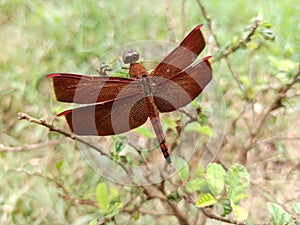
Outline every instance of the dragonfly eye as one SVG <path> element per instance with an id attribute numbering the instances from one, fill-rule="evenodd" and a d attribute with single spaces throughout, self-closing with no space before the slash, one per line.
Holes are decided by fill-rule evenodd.
<path id="1" fill-rule="evenodd" d="M 139 53 L 133 50 L 126 50 L 123 56 L 123 61 L 125 64 L 129 64 L 136 63 L 138 61 L 139 57 Z"/>

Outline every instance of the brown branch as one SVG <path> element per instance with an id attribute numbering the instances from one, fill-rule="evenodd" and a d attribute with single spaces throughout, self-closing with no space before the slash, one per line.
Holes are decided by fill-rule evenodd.
<path id="1" fill-rule="evenodd" d="M 71 139 L 76 140 L 79 142 L 84 144 L 99 152 L 101 155 L 105 156 L 111 160 L 113 160 L 113 157 L 102 150 L 100 147 L 93 144 L 83 138 L 79 136 L 77 136 L 71 133 L 66 132 L 56 127 L 52 124 L 49 123 L 42 118 L 41 119 L 37 119 L 33 117 L 32 117 L 25 113 L 19 112 L 18 115 L 18 119 L 21 120 L 26 120 L 32 123 L 33 123 L 46 127 L 51 131 L 53 131 L 61 134 Z M 130 176 L 130 174 L 127 169 L 126 169 L 122 163 L 117 162 L 119 166 L 121 166 L 128 175 Z"/>
<path id="2" fill-rule="evenodd" d="M 245 149 L 246 151 L 252 148 L 256 138 L 257 138 L 258 134 L 265 123 L 266 119 L 267 119 L 271 112 L 281 107 L 282 107 L 281 101 L 286 97 L 286 93 L 290 90 L 293 85 L 299 82 L 300 82 L 300 64 L 299 67 L 297 74 L 296 74 L 291 82 L 287 84 L 282 85 L 279 89 L 278 93 L 274 100 L 271 104 L 268 109 L 261 118 L 259 122 L 256 124 L 258 124 L 255 129 L 251 132 L 251 136 L 249 144 L 247 145 Z"/>
<path id="3" fill-rule="evenodd" d="M 211 219 L 217 220 L 223 222 L 239 225 L 244 225 L 247 223 L 245 222 L 241 222 L 229 219 L 215 215 L 211 210 L 211 208 L 202 208 L 200 209 L 203 214 L 207 217 Z"/>
<path id="4" fill-rule="evenodd" d="M 21 120 L 26 120 L 32 123 L 37 123 L 35 124 L 41 125 L 48 128 L 51 131 L 57 132 L 65 136 L 74 140 L 76 140 L 84 144 L 85 144 L 94 149 L 103 155 L 104 155 L 112 159 L 112 157 L 106 153 L 100 148 L 90 143 L 84 139 L 78 136 L 75 136 L 75 135 L 64 131 L 56 127 L 52 124 L 49 123 L 42 118 L 41 119 L 37 119 L 28 115 L 28 114 L 19 112 L 21 113 L 18 113 L 18 119 Z"/>
<path id="5" fill-rule="evenodd" d="M 228 56 L 236 51 L 242 47 L 247 43 L 250 42 L 252 37 L 255 33 L 255 32 L 259 26 L 261 21 L 257 20 L 255 20 L 251 30 L 250 31 L 246 36 L 247 37 L 242 38 L 236 45 L 230 47 L 220 54 L 219 56 L 212 58 L 212 62 L 215 62 L 221 60 L 223 58 L 227 58 Z"/>
<path id="6" fill-rule="evenodd" d="M 183 213 L 183 211 L 179 209 L 178 204 L 173 202 L 168 199 L 165 202 L 167 203 L 174 213 L 174 215 L 178 220 L 179 224 L 183 225 L 187 225 L 190 224 L 188 220 L 188 219 L 187 215 Z M 158 190 L 164 195 L 162 196 L 167 196 L 167 194 L 165 190 L 165 183 L 163 180 L 161 183 L 157 185 Z"/>
<path id="7" fill-rule="evenodd" d="M 212 58 L 212 62 L 215 62 L 220 60 L 223 58 L 224 58 L 228 68 L 233 77 L 237 84 L 240 90 L 244 93 L 245 89 L 242 84 L 239 78 L 239 77 L 233 69 L 229 61 L 228 56 L 236 51 L 246 44 L 248 42 L 250 42 L 251 38 L 255 33 L 255 32 L 259 26 L 260 22 L 259 20 L 256 20 L 250 31 L 246 37 L 240 40 L 238 44 L 225 50 L 222 54 L 216 57 Z M 246 95 L 245 97 L 247 97 Z"/>
<path id="8" fill-rule="evenodd" d="M 245 38 L 242 38 L 237 45 L 232 46 L 227 49 L 218 56 L 212 58 L 211 62 L 213 63 L 220 60 L 224 58 L 229 70 L 241 91 L 244 91 L 244 89 L 239 77 L 233 69 L 229 61 L 228 56 L 233 53 L 239 49 L 247 43 L 250 42 L 252 37 L 259 26 L 260 22 L 259 20 L 256 20 L 252 28 Z M 208 16 L 205 8 L 203 3 L 199 0 L 197 0 L 197 2 L 200 8 L 201 12 L 207 23 L 210 31 L 211 32 L 216 44 L 220 50 L 221 46 L 217 38 L 217 37 L 213 31 L 213 27 L 211 19 Z"/>
<path id="9" fill-rule="evenodd" d="M 200 8 L 202 14 L 204 18 L 205 19 L 209 29 L 214 39 L 216 44 L 219 49 L 221 48 L 221 46 L 213 29 L 213 25 L 211 19 L 209 18 L 203 3 L 199 0 L 197 0 L 197 2 Z"/>

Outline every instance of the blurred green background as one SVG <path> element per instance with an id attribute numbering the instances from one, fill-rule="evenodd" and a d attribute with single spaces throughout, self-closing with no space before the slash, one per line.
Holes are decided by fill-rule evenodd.
<path id="1" fill-rule="evenodd" d="M 17 120 L 17 112 L 24 112 L 38 118 L 44 117 L 50 122 L 60 110 L 51 92 L 51 83 L 47 83 L 42 90 L 37 89 L 38 82 L 43 75 L 53 72 L 66 72 L 83 73 L 93 61 L 115 47 L 131 42 L 145 40 L 158 40 L 178 43 L 186 33 L 200 23 L 204 23 L 203 33 L 206 37 L 209 32 L 197 1 L 187 0 L 177 1 L 173 0 L 133 1 L 126 0 L 108 1 L 60 1 L 0 0 L 0 7 L 0 140 L 0 148 L 22 146 L 49 141 L 49 131 L 43 127 Z M 90 197 L 94 192 L 94 188 L 102 178 L 89 168 L 74 148 L 74 143 L 56 134 L 51 134 L 51 140 L 62 140 L 58 143 L 52 143 L 52 147 L 46 146 L 28 151 L 0 153 L 0 224 L 86 224 L 98 214 L 92 207 L 74 204 L 59 197 L 60 191 L 54 184 L 43 178 L 13 171 L 9 168 L 25 168 L 29 171 L 41 171 L 45 174 L 58 177 L 75 193 L 82 197 Z M 223 1 L 212 0 L 204 3 L 206 10 L 214 25 L 215 31 L 221 46 L 225 46 L 241 34 L 246 25 L 255 18 L 262 19 L 272 24 L 271 29 L 275 36 L 275 41 L 260 50 L 259 54 L 255 56 L 255 70 L 258 74 L 270 73 L 275 69 L 274 62 L 281 62 L 288 69 L 295 70 L 295 63 L 300 61 L 300 5 L 297 0 L 277 1 L 272 0 L 262 1 L 239 0 Z M 242 50 L 231 59 L 236 71 L 243 72 L 247 66 L 246 56 Z M 229 77 L 229 72 L 224 70 L 222 64 L 215 64 L 214 69 L 214 77 L 218 80 L 223 77 Z M 205 51 L 213 55 L 214 49 L 208 50 L 212 40 L 208 40 L 208 47 Z M 58 170 L 57 165 L 63 165 Z M 61 126 L 66 126 L 62 121 Z"/>

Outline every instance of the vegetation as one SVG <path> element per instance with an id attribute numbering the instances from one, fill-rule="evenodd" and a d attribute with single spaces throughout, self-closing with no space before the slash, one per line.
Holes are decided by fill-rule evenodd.
<path id="1" fill-rule="evenodd" d="M 300 164 L 298 151 L 300 146 L 300 123 L 299 116 L 300 84 L 299 5 L 296 0 L 278 1 L 232 1 L 222 2 L 214 0 L 206 2 L 200 0 L 186 1 L 119 1 L 34 1 L 2 0 L 0 12 L 0 68 L 1 72 L 0 97 L 0 224 L 172 224 L 202 224 L 221 221 L 233 224 L 300 224 Z M 94 73 L 104 58 L 113 69 L 119 61 L 109 54 L 127 43 L 145 40 L 156 40 L 178 43 L 188 31 L 200 23 L 205 24 L 202 30 L 208 45 L 201 56 L 212 55 L 213 81 L 206 92 L 188 106 L 174 114 L 161 115 L 175 166 L 170 171 L 160 167 L 155 175 L 154 170 L 142 169 L 126 171 L 125 176 L 115 172 L 115 168 L 119 169 L 117 161 L 112 168 L 104 165 L 105 159 L 98 160 L 98 152 L 105 151 L 108 158 L 125 161 L 130 165 L 135 163 L 146 164 L 161 160 L 155 138 L 147 125 L 128 134 L 104 138 L 75 138 L 70 132 L 64 120 L 56 118 L 57 114 L 71 105 L 56 102 L 53 96 L 51 82 L 43 78 L 45 74 L 53 72 Z M 137 149 L 143 150 L 142 159 L 136 162 Z M 133 145 L 132 136 L 139 139 L 140 146 Z M 148 175 L 139 180 L 136 175 L 138 171 Z M 157 150 L 147 152 L 148 148 Z"/>

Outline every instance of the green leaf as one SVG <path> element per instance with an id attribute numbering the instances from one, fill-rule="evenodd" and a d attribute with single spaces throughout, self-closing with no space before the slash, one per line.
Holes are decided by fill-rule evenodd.
<path id="1" fill-rule="evenodd" d="M 135 219 L 133 220 L 138 220 L 140 216 L 140 213 L 136 211 L 134 214 L 133 218 Z"/>
<path id="2" fill-rule="evenodd" d="M 208 186 L 210 190 L 214 196 L 219 195 L 221 194 L 224 188 L 225 171 L 221 165 L 214 163 L 210 163 L 207 168 L 206 171 L 206 175 L 205 175 Z"/>
<path id="3" fill-rule="evenodd" d="M 263 22 L 262 21 L 260 25 L 265 27 L 266 28 L 271 28 L 272 27 L 271 23 L 264 21 Z"/>
<path id="4" fill-rule="evenodd" d="M 203 191 L 203 187 L 207 185 L 207 183 L 204 179 L 200 178 L 192 180 L 187 184 L 187 189 L 191 191 Z"/>
<path id="5" fill-rule="evenodd" d="M 249 197 L 249 194 L 242 193 L 242 194 L 235 196 L 235 198 L 233 199 L 235 203 L 241 200 L 242 199 Z"/>
<path id="6" fill-rule="evenodd" d="M 226 186 L 226 190 L 227 196 L 235 201 L 248 187 L 250 182 L 250 178 L 248 173 L 244 166 L 243 166 L 239 164 L 234 164 L 236 165 L 231 166 L 227 172 L 225 180 Z"/>
<path id="7" fill-rule="evenodd" d="M 137 128 L 133 131 L 135 131 L 143 135 L 148 138 L 155 138 L 155 134 L 151 133 L 149 129 L 145 126 L 141 126 Z"/>
<path id="8" fill-rule="evenodd" d="M 251 84 L 250 80 L 248 76 L 240 76 L 240 80 L 248 89 L 251 85 Z"/>
<path id="9" fill-rule="evenodd" d="M 291 218 L 289 214 L 280 206 L 274 203 L 272 203 L 268 202 L 267 205 L 268 210 L 271 215 L 271 221 L 270 221 L 272 225 L 284 225 L 290 222 Z"/>
<path id="10" fill-rule="evenodd" d="M 209 119 L 210 118 L 206 115 L 201 113 L 200 115 L 199 113 L 198 119 L 200 124 L 203 125 L 208 123 Z"/>
<path id="11" fill-rule="evenodd" d="M 224 199 L 221 199 L 217 202 L 222 205 L 223 211 L 222 215 L 220 215 L 224 217 L 232 212 L 231 202 L 230 199 L 226 198 L 222 198 Z"/>
<path id="12" fill-rule="evenodd" d="M 204 135 L 210 136 L 212 134 L 212 130 L 210 126 L 204 125 L 205 126 L 200 126 L 199 131 L 201 134 L 206 134 Z"/>
<path id="13" fill-rule="evenodd" d="M 124 205 L 120 202 L 116 202 L 112 205 L 110 205 L 108 210 L 104 213 L 106 218 L 110 218 L 120 213 L 120 210 L 123 206 Z"/>
<path id="14" fill-rule="evenodd" d="M 205 125 L 201 126 L 199 122 L 191 122 L 193 123 L 189 123 L 185 128 L 185 131 L 193 132 L 197 132 L 209 136 L 212 134 L 212 130 L 210 126 Z"/>
<path id="15" fill-rule="evenodd" d="M 240 206 L 236 205 L 233 202 L 232 204 L 232 209 L 234 213 L 235 217 L 237 221 L 245 221 L 248 217 L 248 211 L 244 208 Z"/>
<path id="16" fill-rule="evenodd" d="M 162 120 L 163 124 L 169 128 L 173 129 L 171 130 L 176 130 L 177 125 L 176 120 L 176 119 L 169 117 L 164 117 Z"/>
<path id="17" fill-rule="evenodd" d="M 195 204 L 195 206 L 200 207 L 198 208 L 203 208 L 209 206 L 211 206 L 217 203 L 217 200 L 209 193 L 204 193 L 206 194 L 200 193 L 199 196 L 199 198 Z"/>
<path id="18" fill-rule="evenodd" d="M 296 213 L 300 216 L 300 203 L 296 202 L 294 203 L 293 204 L 293 208 Z"/>
<path id="19" fill-rule="evenodd" d="M 123 150 L 125 146 L 125 142 L 122 140 L 117 140 L 115 143 L 115 150 L 118 154 L 119 153 Z"/>
<path id="20" fill-rule="evenodd" d="M 179 157 L 175 157 L 173 161 L 174 161 L 175 168 L 176 168 L 178 173 L 179 173 L 180 178 L 185 181 L 188 179 L 189 173 L 189 164 L 183 159 Z"/>
<path id="21" fill-rule="evenodd" d="M 62 160 L 56 163 L 56 167 L 57 171 L 61 171 L 61 169 L 63 165 L 64 162 Z"/>
<path id="22" fill-rule="evenodd" d="M 97 225 L 98 221 L 97 223 L 97 219 L 92 220 L 89 224 L 90 225 Z"/>
<path id="23" fill-rule="evenodd" d="M 104 212 L 106 212 L 109 207 L 109 196 L 108 189 L 106 183 L 102 182 L 103 183 L 99 183 L 96 190 L 96 197 L 97 201 L 99 204 L 100 209 Z"/>
<path id="24" fill-rule="evenodd" d="M 186 127 L 185 126 L 185 131 L 188 132 L 188 131 L 191 132 L 199 132 L 201 125 L 197 122 L 191 122 L 193 123 L 188 123 Z"/>

